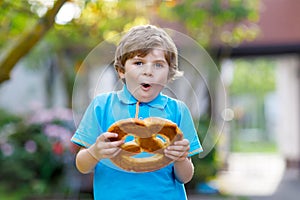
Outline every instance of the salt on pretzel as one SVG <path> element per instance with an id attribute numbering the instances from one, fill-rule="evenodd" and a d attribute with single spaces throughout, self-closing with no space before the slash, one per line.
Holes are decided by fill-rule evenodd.
<path id="1" fill-rule="evenodd" d="M 147 172 L 157 170 L 167 165 L 173 161 L 164 155 L 164 149 L 175 142 L 182 139 L 183 135 L 181 131 L 176 124 L 170 121 L 166 120 L 162 118 L 155 117 L 151 117 L 143 120 L 135 118 L 131 118 L 118 121 L 113 124 L 109 127 L 108 132 L 118 133 L 118 137 L 109 139 L 112 141 L 125 140 L 125 138 L 129 136 L 134 137 L 134 139 L 121 145 L 120 148 L 122 149 L 119 154 L 111 159 L 113 163 L 123 169 L 128 171 L 141 172 Z M 141 157 L 143 158 L 133 156 L 143 152 L 147 152 L 154 155 L 153 156 Z"/>

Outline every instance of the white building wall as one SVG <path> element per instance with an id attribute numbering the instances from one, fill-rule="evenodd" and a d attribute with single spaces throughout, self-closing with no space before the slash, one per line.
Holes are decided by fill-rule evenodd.
<path id="1" fill-rule="evenodd" d="M 47 72 L 47 67 L 42 67 L 38 69 L 30 69 L 22 64 L 21 61 L 14 69 L 11 74 L 11 79 L 5 82 L 0 85 L 0 108 L 1 108 L 13 113 L 20 114 L 26 113 L 29 111 L 40 109 L 46 107 L 47 98 L 45 82 Z M 52 84 L 54 88 L 54 93 L 53 97 L 54 101 L 54 107 L 64 107 L 66 104 L 66 98 L 61 79 L 60 75 L 56 73 L 56 77 Z"/>
<path id="2" fill-rule="evenodd" d="M 298 56 L 282 56 L 277 58 L 277 72 L 276 74 L 277 82 L 278 104 L 279 102 L 278 113 L 279 113 L 277 122 L 278 130 L 277 134 L 279 149 L 282 154 L 286 159 L 291 160 L 300 160 L 300 60 Z"/>

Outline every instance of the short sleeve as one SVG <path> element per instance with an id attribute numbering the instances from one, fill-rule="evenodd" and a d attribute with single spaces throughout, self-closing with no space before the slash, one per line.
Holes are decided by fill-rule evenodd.
<path id="1" fill-rule="evenodd" d="M 199 153 L 203 151 L 201 144 L 198 137 L 197 131 L 196 131 L 192 117 L 188 108 L 183 102 L 180 102 L 180 109 L 181 115 L 179 125 L 179 127 L 183 133 L 184 134 L 184 138 L 188 139 L 190 143 L 190 149 L 189 156 L 192 156 Z"/>
<path id="2" fill-rule="evenodd" d="M 82 119 L 75 133 L 71 139 L 72 142 L 80 146 L 86 147 L 87 148 L 93 144 L 94 144 L 98 136 L 103 132 L 101 129 L 100 123 L 99 121 L 101 112 L 99 112 L 100 107 L 96 105 L 96 99 L 94 99 L 89 105 L 84 114 Z"/>

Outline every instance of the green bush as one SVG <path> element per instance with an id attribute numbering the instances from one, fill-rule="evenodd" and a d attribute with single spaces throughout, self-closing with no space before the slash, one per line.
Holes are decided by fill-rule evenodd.
<path id="1" fill-rule="evenodd" d="M 217 157 L 217 153 L 215 148 L 214 148 L 203 158 L 199 158 L 198 155 L 193 156 L 192 159 L 195 168 L 194 169 L 194 175 L 192 179 L 185 187 L 189 190 L 196 190 L 198 184 L 201 183 L 207 182 L 214 178 L 216 176 L 219 165 Z M 198 121 L 198 128 L 197 133 L 198 131 L 198 136 L 201 142 L 203 141 L 208 129 L 210 123 L 210 119 L 205 116 L 199 120 Z"/>
<path id="2" fill-rule="evenodd" d="M 72 118 L 70 111 L 62 110 L 41 110 L 28 116 L 22 118 L 14 116 L 1 110 L 0 125 L 0 188 L 4 188 L 6 192 L 26 191 L 30 195 L 57 192 L 63 189 L 62 184 L 64 177 L 64 168 L 66 164 L 74 154 L 74 146 L 70 143 L 70 138 L 74 129 Z"/>

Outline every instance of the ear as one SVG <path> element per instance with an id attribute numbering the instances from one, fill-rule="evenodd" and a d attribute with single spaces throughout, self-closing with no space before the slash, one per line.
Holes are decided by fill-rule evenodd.
<path id="1" fill-rule="evenodd" d="M 125 70 L 121 68 L 117 68 L 118 76 L 119 74 L 120 79 L 124 79 L 125 77 Z"/>

